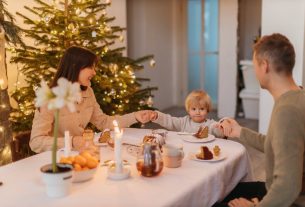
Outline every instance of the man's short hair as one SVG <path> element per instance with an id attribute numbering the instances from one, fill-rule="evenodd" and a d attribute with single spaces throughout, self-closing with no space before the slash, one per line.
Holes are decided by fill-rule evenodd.
<path id="1" fill-rule="evenodd" d="M 191 104 L 193 107 L 194 105 L 202 107 L 206 109 L 208 113 L 209 112 L 210 112 L 212 108 L 212 104 L 210 96 L 203 90 L 194 90 L 188 95 L 185 101 L 185 106 L 187 113 L 190 109 Z"/>
<path id="2" fill-rule="evenodd" d="M 263 59 L 267 59 L 277 73 L 285 73 L 283 74 L 288 75 L 292 74 L 292 71 L 295 64 L 295 53 L 294 48 L 290 41 L 289 42 L 288 38 L 281 34 L 277 33 L 275 33 L 275 34 L 263 36 L 253 47 L 255 58 L 257 58 L 258 64 L 259 62 L 260 64 Z"/>

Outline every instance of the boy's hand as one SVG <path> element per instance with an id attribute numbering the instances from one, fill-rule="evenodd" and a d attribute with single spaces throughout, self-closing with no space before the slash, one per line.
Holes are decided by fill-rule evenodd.
<path id="1" fill-rule="evenodd" d="M 158 113 L 154 111 L 150 111 L 150 121 L 155 121 L 158 117 Z"/>
<path id="2" fill-rule="evenodd" d="M 150 121 L 150 113 L 153 111 L 149 110 L 144 110 L 140 111 L 134 112 L 136 120 L 141 123 L 144 124 Z"/>

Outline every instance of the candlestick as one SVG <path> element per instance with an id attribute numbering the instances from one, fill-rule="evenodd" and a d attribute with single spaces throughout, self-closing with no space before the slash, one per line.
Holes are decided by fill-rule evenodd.
<path id="1" fill-rule="evenodd" d="M 71 151 L 71 138 L 69 134 L 69 131 L 65 131 L 64 136 L 64 141 L 65 145 L 64 149 L 64 153 L 66 157 L 70 155 Z"/>

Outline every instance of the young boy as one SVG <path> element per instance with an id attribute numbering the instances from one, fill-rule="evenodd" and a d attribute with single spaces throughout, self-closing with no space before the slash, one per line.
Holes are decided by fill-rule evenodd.
<path id="1" fill-rule="evenodd" d="M 195 133 L 198 131 L 201 126 L 209 126 L 209 133 L 214 135 L 217 137 L 224 137 L 223 133 L 219 126 L 221 125 L 217 122 L 212 119 L 207 119 L 207 115 L 210 111 L 212 106 L 211 100 L 209 96 L 205 91 L 201 90 L 193 90 L 187 97 L 185 101 L 185 108 L 189 115 L 182 117 L 173 117 L 168 114 L 165 114 L 158 111 L 151 111 L 150 118 L 151 121 L 157 123 L 163 127 L 167 128 L 168 130 L 175 131 Z"/>

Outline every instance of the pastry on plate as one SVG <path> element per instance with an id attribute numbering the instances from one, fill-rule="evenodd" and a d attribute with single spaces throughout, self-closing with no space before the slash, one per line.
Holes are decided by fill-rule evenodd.
<path id="1" fill-rule="evenodd" d="M 197 133 L 194 134 L 195 137 L 199 139 L 207 138 L 208 136 L 209 130 L 207 126 L 203 127 L 202 125 L 197 132 Z"/>
<path id="2" fill-rule="evenodd" d="M 110 130 L 104 130 L 102 134 L 101 132 L 101 135 L 99 139 L 98 138 L 99 143 L 107 143 L 111 138 L 110 134 Z"/>
<path id="3" fill-rule="evenodd" d="M 209 149 L 207 146 L 201 146 L 200 151 L 201 149 L 200 153 L 196 154 L 196 158 L 199 159 L 205 160 L 209 160 L 213 159 L 213 154 Z"/>

